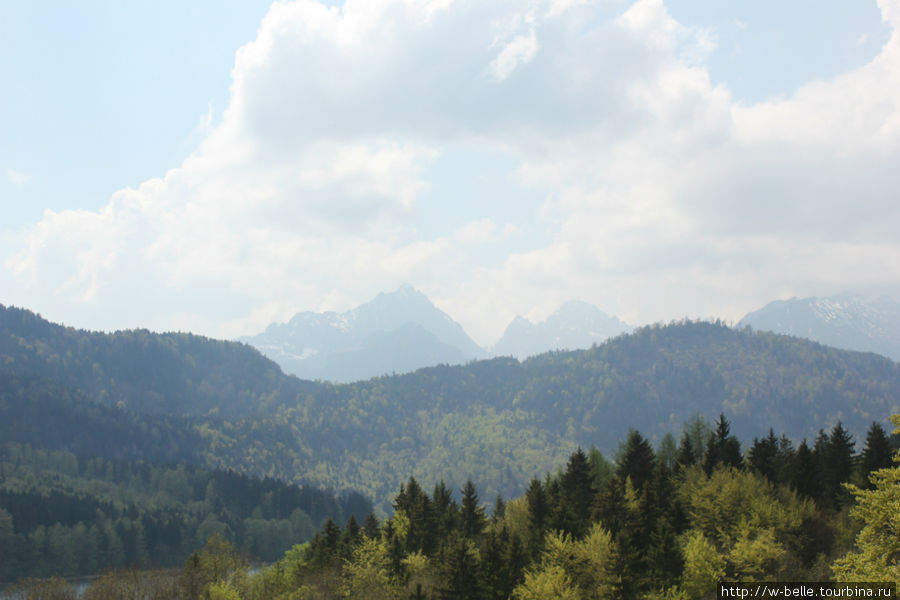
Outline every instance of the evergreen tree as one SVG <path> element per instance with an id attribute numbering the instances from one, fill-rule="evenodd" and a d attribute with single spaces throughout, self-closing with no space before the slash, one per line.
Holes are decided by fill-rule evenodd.
<path id="1" fill-rule="evenodd" d="M 479 499 L 474 484 L 468 479 L 462 491 L 460 518 L 461 532 L 466 538 L 472 539 L 476 539 L 480 536 L 486 525 L 486 518 L 484 513 L 484 509 L 479 503 Z"/>
<path id="2" fill-rule="evenodd" d="M 803 439 L 798 447 L 796 455 L 794 479 L 791 482 L 792 487 L 801 495 L 814 500 L 818 496 L 820 485 L 820 471 L 819 464 L 816 453 L 809 448 L 806 439 Z"/>
<path id="3" fill-rule="evenodd" d="M 820 499 L 824 507 L 836 510 L 851 501 L 849 494 L 843 487 L 843 483 L 850 481 L 853 471 L 853 459 L 854 443 L 852 438 L 839 421 L 833 428 L 824 445 L 822 452 L 822 489 Z"/>
<path id="4" fill-rule="evenodd" d="M 577 538 L 581 537 L 588 529 L 591 508 L 595 494 L 591 469 L 586 454 L 579 448 L 569 458 L 566 470 L 559 479 L 559 498 L 555 506 L 553 524 L 554 528 L 570 533 Z"/>
<path id="5" fill-rule="evenodd" d="M 525 495 L 528 511 L 529 526 L 528 531 L 528 550 L 532 559 L 536 559 L 543 548 L 543 537 L 549 523 L 549 508 L 545 490 L 540 480 L 533 478 L 529 484 Z"/>
<path id="6" fill-rule="evenodd" d="M 653 476 L 656 461 L 654 452 L 649 442 L 637 431 L 632 429 L 629 432 L 617 462 L 616 477 L 620 486 L 625 484 L 626 479 L 630 479 L 636 491 L 640 492 L 644 486 Z"/>
<path id="7" fill-rule="evenodd" d="M 883 427 L 878 422 L 873 422 L 867 434 L 864 449 L 860 456 L 858 467 L 858 474 L 855 482 L 858 487 L 869 490 L 874 489 L 874 485 L 869 479 L 869 474 L 877 470 L 891 466 L 893 454 L 888 437 Z"/>
<path id="8" fill-rule="evenodd" d="M 375 517 L 374 512 L 369 512 L 365 520 L 363 527 L 363 534 L 370 539 L 376 540 L 380 538 L 380 525 L 377 518 Z"/>
<path id="9" fill-rule="evenodd" d="M 676 462 L 676 469 L 680 471 L 693 465 L 697 464 L 699 459 L 690 440 L 689 436 L 685 433 L 683 433 L 677 450 L 675 462 Z"/>
<path id="10" fill-rule="evenodd" d="M 755 438 L 748 454 L 748 467 L 764 476 L 772 482 L 776 482 L 777 478 L 776 472 L 778 459 L 779 447 L 778 439 L 775 436 L 773 429 L 770 428 L 768 436 L 761 439 Z"/>
<path id="11" fill-rule="evenodd" d="M 720 414 L 714 432 L 707 445 L 706 455 L 704 459 L 704 469 L 708 475 L 719 465 L 741 468 L 743 464 L 739 442 L 736 437 L 730 434 L 730 423 L 725 419 L 724 414 Z"/>
<path id="12" fill-rule="evenodd" d="M 486 600 L 486 593 L 483 586 L 483 576 L 478 551 L 472 540 L 462 536 L 452 534 L 441 554 L 440 562 L 442 569 L 438 594 L 438 600 Z"/>

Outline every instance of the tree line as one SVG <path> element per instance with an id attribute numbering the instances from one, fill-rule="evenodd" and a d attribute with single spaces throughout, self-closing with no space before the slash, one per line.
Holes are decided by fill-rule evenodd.
<path id="1" fill-rule="evenodd" d="M 327 599 L 331 598 L 475 600 L 701 599 L 715 597 L 715 583 L 724 580 L 758 581 L 789 580 L 889 581 L 900 585 L 899 530 L 895 515 L 900 513 L 900 461 L 884 429 L 876 423 L 869 430 L 860 452 L 840 422 L 809 444 L 804 440 L 796 447 L 785 437 L 770 433 L 743 449 L 722 415 L 711 428 L 700 418 L 686 425 L 678 441 L 668 436 L 655 449 L 639 431 L 630 431 L 612 461 L 595 449 L 574 451 L 558 472 L 531 480 L 524 495 L 507 501 L 498 496 L 488 507 L 470 480 L 456 493 L 440 482 L 428 493 L 413 476 L 400 486 L 393 503 L 394 514 L 380 522 L 372 513 L 360 521 L 352 514 L 342 525 L 330 518 L 308 543 L 296 545 L 271 565 L 251 575 L 236 548 L 222 536 L 212 536 L 203 549 L 190 554 L 181 571 L 144 576 L 149 598 L 153 589 L 165 589 L 171 599 Z M 142 578 L 131 572 L 112 572 L 97 583 L 105 598 L 120 598 L 114 591 Z M 894 420 L 900 434 L 900 416 Z"/>

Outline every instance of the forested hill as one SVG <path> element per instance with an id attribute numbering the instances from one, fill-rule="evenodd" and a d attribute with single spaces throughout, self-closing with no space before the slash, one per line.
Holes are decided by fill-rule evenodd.
<path id="1" fill-rule="evenodd" d="M 310 446 L 296 445 L 297 452 L 330 465 L 325 481 L 336 487 L 348 482 L 380 499 L 410 473 L 430 483 L 439 477 L 458 485 L 468 477 L 486 482 L 488 496 L 518 494 L 520 482 L 557 464 L 576 446 L 596 446 L 611 456 L 625 432 L 634 427 L 657 442 L 667 433 L 677 433 L 686 422 L 701 414 L 710 422 L 723 412 L 740 438 L 749 439 L 772 426 L 798 441 L 804 437 L 811 440 L 840 421 L 859 439 L 874 420 L 885 424 L 890 413 L 900 411 L 900 365 L 877 355 L 836 350 L 798 338 L 733 329 L 717 323 L 686 322 L 645 328 L 585 351 L 548 353 L 521 363 L 506 357 L 459 366 L 443 366 L 341 386 L 325 386 L 306 397 L 301 407 L 281 414 L 281 424 L 266 416 L 262 421 L 274 429 L 305 431 Z M 251 457 L 232 457 L 253 470 Z M 232 450 L 250 442 L 237 440 Z"/>
<path id="2" fill-rule="evenodd" d="M 277 365 L 246 344 L 215 340 L 186 333 L 152 333 L 146 330 L 128 330 L 109 334 L 75 329 L 51 323 L 30 311 L 0 305 L 0 373 L 23 377 L 40 376 L 78 390 L 98 401 L 152 414 L 203 415 L 211 413 L 234 416 L 272 409 L 284 403 L 295 403 L 297 396 L 316 384 L 285 377 Z"/>
<path id="3" fill-rule="evenodd" d="M 302 381 L 282 374 L 276 365 L 248 346 L 185 334 L 153 334 L 142 330 L 100 335 L 54 325 L 25 310 L 0 309 L 0 372 L 20 382 L 36 376 L 75 389 L 88 398 L 137 413 L 171 416 L 186 427 L 186 431 L 173 430 L 166 442 L 179 457 L 188 454 L 202 465 L 367 493 L 386 511 L 397 485 L 413 474 L 429 486 L 441 479 L 458 488 L 467 478 L 484 482 L 487 498 L 499 492 L 508 497 L 521 493 L 521 484 L 561 463 L 579 444 L 612 454 L 630 427 L 656 442 L 700 414 L 710 422 L 724 412 L 737 436 L 748 440 L 771 427 L 798 441 L 840 422 L 859 440 L 874 420 L 884 424 L 891 413 L 900 411 L 900 365 L 877 355 L 839 350 L 789 336 L 733 329 L 719 323 L 685 322 L 645 327 L 588 350 L 545 354 L 522 362 L 504 358 L 422 369 L 413 373 L 341 385 Z"/>

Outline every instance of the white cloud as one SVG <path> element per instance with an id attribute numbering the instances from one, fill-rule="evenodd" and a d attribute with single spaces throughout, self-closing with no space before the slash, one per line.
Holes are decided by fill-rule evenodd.
<path id="1" fill-rule="evenodd" d="M 31 175 L 27 173 L 21 172 L 11 168 L 7 168 L 7 181 L 11 184 L 17 187 L 21 187 L 30 181 Z"/>
<path id="2" fill-rule="evenodd" d="M 714 34 L 675 22 L 660 0 L 639 0 L 615 19 L 607 18 L 604 3 L 348 0 L 340 9 L 304 0 L 272 6 L 255 40 L 236 53 L 230 104 L 191 157 L 163 177 L 115 194 L 103 211 L 50 211 L 7 253 L 5 264 L 18 280 L 23 305 L 67 307 L 88 326 L 180 328 L 227 336 L 254 332 L 298 309 L 344 309 L 407 281 L 419 286 L 485 344 L 493 341 L 514 314 L 546 314 L 568 298 L 586 299 L 635 322 L 710 314 L 733 318 L 781 294 L 831 293 L 852 286 L 900 289 L 900 279 L 891 265 L 900 264 L 900 212 L 894 198 L 900 183 L 900 55 L 896 30 L 878 58 L 858 70 L 802 87 L 793 95 L 750 106 L 735 104 L 727 88 L 711 84 L 704 62 L 714 44 Z M 468 144 L 502 154 L 517 163 L 515 182 L 547 196 L 538 214 L 491 214 L 492 196 L 469 201 L 462 216 L 450 204 L 432 212 L 455 217 L 436 236 L 419 238 L 416 217 L 430 182 L 426 169 L 445 149 Z M 898 2 L 880 1 L 885 19 L 898 25 Z"/>

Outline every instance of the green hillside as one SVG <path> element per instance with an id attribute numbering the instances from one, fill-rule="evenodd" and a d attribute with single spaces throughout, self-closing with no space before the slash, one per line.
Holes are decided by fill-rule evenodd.
<path id="1" fill-rule="evenodd" d="M 810 438 L 840 421 L 858 440 L 871 423 L 900 410 L 900 365 L 877 355 L 837 350 L 797 338 L 730 328 L 720 323 L 684 322 L 646 327 L 585 351 L 548 353 L 522 362 L 504 358 L 423 369 L 415 372 L 342 385 L 302 381 L 282 374 L 275 365 L 244 345 L 183 334 L 153 334 L 145 331 L 96 334 L 53 325 L 26 311 L 6 308 L 0 315 L 0 373 L 46 378 L 77 389 L 87 397 L 140 414 L 167 415 L 171 433 L 164 427 L 153 428 L 169 446 L 171 455 L 205 466 L 366 493 L 386 513 L 397 485 L 412 474 L 430 486 L 442 479 L 456 487 L 467 479 L 483 482 L 486 497 L 518 495 L 524 482 L 555 468 L 578 446 L 595 446 L 611 457 L 628 428 L 640 429 L 654 444 L 698 415 L 710 421 L 724 413 L 738 436 L 746 439 L 772 427 L 793 439 Z"/>

